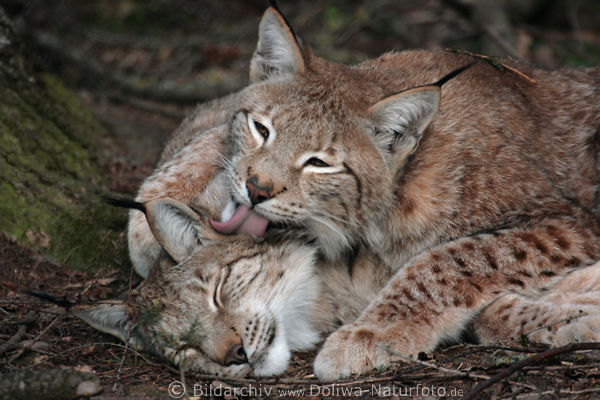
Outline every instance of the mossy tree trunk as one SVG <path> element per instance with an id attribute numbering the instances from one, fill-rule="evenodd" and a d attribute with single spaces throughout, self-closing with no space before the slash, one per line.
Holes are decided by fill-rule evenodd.
<path id="1" fill-rule="evenodd" d="M 35 70 L 29 63 L 21 44 L 4 12 L 0 6 L 0 233 L 16 237 L 19 242 L 43 251 L 54 260 L 78 268 L 85 269 L 113 265 L 126 259 L 122 237 L 124 226 L 124 213 L 111 208 L 100 201 L 107 180 L 100 167 L 98 159 L 99 143 L 108 134 L 93 116 L 61 82 L 51 75 Z"/>

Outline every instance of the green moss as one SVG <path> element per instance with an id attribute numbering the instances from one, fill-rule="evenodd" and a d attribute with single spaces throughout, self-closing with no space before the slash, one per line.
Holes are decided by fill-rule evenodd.
<path id="1" fill-rule="evenodd" d="M 84 269 L 113 266 L 124 262 L 127 258 L 123 236 L 126 220 L 126 213 L 112 208 L 99 202 L 106 180 L 99 165 L 98 157 L 94 152 L 99 144 L 97 138 L 107 137 L 107 133 L 75 96 L 53 76 L 43 74 L 36 80 L 21 72 L 3 70 L 0 63 L 0 231 L 15 237 L 22 243 L 46 252 L 52 258 L 75 268 Z"/>
<path id="2" fill-rule="evenodd" d="M 497 367 L 503 366 L 510 365 L 516 362 L 520 361 L 529 357 L 529 355 L 525 354 L 516 354 L 514 355 L 498 357 L 493 357 L 493 364 Z"/>
<path id="3" fill-rule="evenodd" d="M 164 307 L 164 305 L 157 300 L 153 304 L 145 309 L 141 313 L 138 318 L 139 325 L 145 328 L 152 327 L 160 321 Z"/>

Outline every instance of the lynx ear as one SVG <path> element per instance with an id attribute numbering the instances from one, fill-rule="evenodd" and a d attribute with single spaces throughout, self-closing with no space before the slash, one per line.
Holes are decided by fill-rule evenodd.
<path id="1" fill-rule="evenodd" d="M 298 41 L 292 29 L 283 16 L 275 7 L 269 7 L 265 12 L 261 20 L 259 27 L 259 37 L 256 49 L 250 65 L 250 81 L 253 83 L 265 80 L 280 75 L 288 73 L 303 73 L 305 69 L 305 61 Z"/>
<path id="2" fill-rule="evenodd" d="M 195 248 L 204 244 L 211 240 L 217 239 L 219 235 L 210 228 L 206 227 L 201 220 L 201 218 L 196 212 L 186 205 L 178 201 L 168 198 L 163 198 L 150 201 L 145 204 L 146 216 L 151 229 L 157 240 L 165 250 L 178 264 L 191 255 Z"/>
<path id="3" fill-rule="evenodd" d="M 104 301 L 91 305 L 78 305 L 68 308 L 71 313 L 96 329 L 114 336 L 129 344 L 139 350 L 143 350 L 143 342 L 142 338 L 137 336 L 132 324 L 128 318 L 126 310 L 127 310 L 125 303 L 115 300 L 113 301 Z"/>
<path id="4" fill-rule="evenodd" d="M 424 131 L 432 120 L 439 107 L 441 94 L 439 86 L 432 85 L 410 89 L 383 99 L 369 108 L 375 140 L 385 150 L 395 154 L 394 159 L 400 158 L 404 159 L 415 150 Z"/>

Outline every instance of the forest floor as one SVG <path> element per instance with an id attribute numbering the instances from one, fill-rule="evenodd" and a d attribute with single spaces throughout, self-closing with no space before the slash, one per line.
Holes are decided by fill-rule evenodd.
<path id="1" fill-rule="evenodd" d="M 570 348 L 556 356 L 528 343 L 505 343 L 496 347 L 460 344 L 423 355 L 417 361 L 405 360 L 386 369 L 335 383 L 320 383 L 312 373 L 313 352 L 295 354 L 290 367 L 282 377 L 271 379 L 231 379 L 178 372 L 146 354 L 140 354 L 72 317 L 61 308 L 22 294 L 19 289 L 47 292 L 61 299 L 80 302 L 117 297 L 140 281 L 131 272 L 128 260 L 120 260 L 100 271 L 79 271 L 53 261 L 41 252 L 26 248 L 0 235 L 0 375 L 23 369 L 71 368 L 97 373 L 104 391 L 93 399 L 140 398 L 177 398 L 178 382 L 185 381 L 189 397 L 218 398 L 461 398 L 482 383 L 521 361 L 513 373 L 502 378 L 475 398 L 564 399 L 600 398 L 600 352 Z M 25 2 L 2 0 L 34 47 L 38 64 L 60 76 L 113 134 L 109 146 L 97 149 L 110 182 L 108 191 L 132 196 L 143 179 L 150 174 L 165 141 L 181 120 L 199 102 L 240 88 L 246 83 L 247 65 L 255 45 L 257 24 L 265 5 L 261 1 L 197 2 L 191 0 L 163 1 L 107 1 L 73 2 L 66 0 Z M 315 48 L 316 53 L 339 61 L 356 62 L 391 49 L 421 47 L 431 49 L 455 48 L 522 58 L 546 67 L 600 64 L 600 7 L 595 1 L 580 1 L 568 7 L 568 1 L 532 2 L 528 7 L 500 9 L 505 20 L 490 19 L 463 1 L 361 1 L 351 4 L 332 0 L 319 2 L 302 1 L 280 5 L 299 34 Z M 124 235 L 118 244 L 125 246 Z"/>
<path id="2" fill-rule="evenodd" d="M 541 361 L 532 359 L 547 350 L 525 343 L 506 343 L 496 346 L 459 344 L 421 355 L 419 360 L 403 360 L 388 368 L 334 383 L 319 382 L 311 372 L 315 352 L 295 353 L 287 372 L 281 377 L 269 379 L 233 379 L 189 373 L 182 379 L 179 371 L 163 364 L 150 355 L 127 348 L 114 338 L 101 333 L 67 313 L 61 308 L 22 294 L 13 288 L 27 288 L 34 291 L 51 293 L 58 298 L 76 302 L 112 298 L 127 290 L 130 279 L 119 269 L 90 272 L 77 271 L 55 263 L 5 238 L 0 238 L 0 311 L 3 315 L 0 327 L 0 339 L 17 343 L 14 347 L 4 347 L 0 352 L 0 374 L 9 373 L 18 369 L 39 369 L 70 368 L 80 371 L 94 372 L 99 378 L 104 391 L 93 399 L 172 399 L 180 392 L 180 382 L 185 381 L 190 398 L 232 399 L 237 398 L 361 398 L 365 399 L 390 398 L 463 398 L 487 380 L 496 378 L 518 362 L 524 363 L 510 375 L 501 377 L 491 388 L 473 398 L 516 399 L 592 399 L 600 397 L 600 352 L 591 350 L 575 352 L 575 347 L 557 355 L 547 354 Z"/>

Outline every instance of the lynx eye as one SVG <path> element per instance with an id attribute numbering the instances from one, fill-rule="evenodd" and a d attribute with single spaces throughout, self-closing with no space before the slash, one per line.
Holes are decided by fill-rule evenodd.
<path id="1" fill-rule="evenodd" d="M 253 120 L 253 123 L 256 130 L 263 138 L 266 141 L 268 138 L 270 134 L 269 129 L 259 122 Z"/>
<path id="2" fill-rule="evenodd" d="M 314 157 L 312 157 L 306 161 L 304 165 L 307 166 L 325 167 L 329 167 L 330 165 L 322 160 L 318 158 Z"/>

